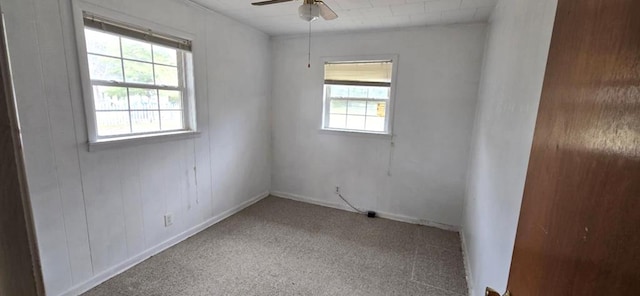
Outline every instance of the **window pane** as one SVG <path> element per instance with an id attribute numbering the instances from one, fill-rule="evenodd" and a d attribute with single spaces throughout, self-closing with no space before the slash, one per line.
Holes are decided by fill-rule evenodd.
<path id="1" fill-rule="evenodd" d="M 155 65 L 155 73 L 156 85 L 179 86 L 178 72 L 176 67 L 165 66 Z"/>
<path id="2" fill-rule="evenodd" d="M 160 98 L 160 108 L 163 109 L 182 109 L 182 105 L 181 92 L 179 91 L 164 90 L 160 90 L 159 92 Z"/>
<path id="3" fill-rule="evenodd" d="M 389 99 L 389 95 L 390 89 L 389 87 L 369 87 L 368 92 L 368 98 L 377 99 Z"/>
<path id="4" fill-rule="evenodd" d="M 137 60 L 141 61 L 152 62 L 151 44 L 150 44 L 136 40 L 126 38 L 122 37 L 122 53 L 124 58 Z"/>
<path id="5" fill-rule="evenodd" d="M 90 78 L 93 80 L 120 81 L 119 82 L 123 81 L 122 68 L 121 60 L 117 58 L 112 58 L 100 56 L 89 54 L 88 58 L 90 74 Z"/>
<path id="6" fill-rule="evenodd" d="M 129 114 L 127 111 L 97 111 L 96 116 L 97 130 L 98 136 L 108 136 L 126 134 L 131 133 L 130 129 Z"/>
<path id="7" fill-rule="evenodd" d="M 377 116 L 377 102 L 369 101 L 367 103 L 366 115 L 371 116 Z"/>
<path id="8" fill-rule="evenodd" d="M 124 60 L 125 80 L 126 82 L 135 83 L 153 84 L 154 80 L 153 79 L 153 68 L 152 64 L 147 63 Z"/>
<path id="9" fill-rule="evenodd" d="M 358 116 L 348 115 L 347 118 L 346 128 L 349 129 L 364 130 L 365 128 L 365 116 Z"/>
<path id="10" fill-rule="evenodd" d="M 367 102 L 365 101 L 350 101 L 349 100 L 348 105 L 347 113 L 351 115 L 365 115 L 366 113 L 366 106 Z"/>
<path id="11" fill-rule="evenodd" d="M 141 109 L 151 109 L 158 110 L 158 101 L 157 90 L 153 89 L 149 89 L 129 88 L 129 93 L 130 105 L 132 110 Z"/>
<path id="12" fill-rule="evenodd" d="M 349 97 L 349 88 L 348 86 L 338 85 L 332 85 L 328 86 L 330 90 L 330 97 L 335 98 L 345 98 Z"/>
<path id="13" fill-rule="evenodd" d="M 386 111 L 387 103 L 385 102 L 378 102 L 377 105 L 377 114 L 375 114 L 379 117 L 385 117 L 386 115 Z"/>
<path id="14" fill-rule="evenodd" d="M 336 114 L 346 114 L 347 112 L 347 100 L 331 100 L 329 113 Z"/>
<path id="15" fill-rule="evenodd" d="M 346 128 L 346 115 L 341 115 L 331 114 L 329 117 L 329 122 L 328 127 L 331 128 Z"/>
<path id="16" fill-rule="evenodd" d="M 376 131 L 383 132 L 385 128 L 385 118 L 383 117 L 379 117 L 367 116 L 366 119 L 366 125 L 365 129 L 371 131 Z"/>
<path id="17" fill-rule="evenodd" d="M 372 116 L 385 117 L 386 113 L 386 102 L 372 101 L 368 101 L 367 104 L 367 110 L 366 115 L 368 116 Z"/>
<path id="18" fill-rule="evenodd" d="M 367 87 L 357 86 L 350 86 L 349 89 L 349 97 L 356 98 L 367 98 L 368 96 L 368 91 Z"/>
<path id="19" fill-rule="evenodd" d="M 116 57 L 120 57 L 120 44 L 119 37 L 113 35 L 100 32 L 88 29 L 85 29 L 85 38 L 87 50 L 88 53 L 92 53 L 112 56 Z"/>
<path id="20" fill-rule="evenodd" d="M 330 93 L 330 98 L 358 98 L 365 99 L 363 98 L 378 99 L 389 99 L 389 95 L 390 87 L 364 86 L 357 86 L 335 85 L 329 85 Z"/>
<path id="21" fill-rule="evenodd" d="M 154 63 L 158 63 L 163 64 L 176 66 L 177 64 L 177 51 L 174 49 L 164 47 L 155 45 L 153 45 L 153 51 Z"/>
<path id="22" fill-rule="evenodd" d="M 160 124 L 158 111 L 131 111 L 131 116 L 133 133 L 140 133 L 158 131 L 160 130 Z"/>
<path id="23" fill-rule="evenodd" d="M 93 93 L 95 108 L 97 110 L 127 110 L 128 108 L 127 92 L 126 88 L 120 87 L 99 86 L 93 85 Z"/>
<path id="24" fill-rule="evenodd" d="M 182 112 L 180 111 L 161 111 L 161 129 L 164 130 L 174 130 L 183 129 L 183 123 Z"/>

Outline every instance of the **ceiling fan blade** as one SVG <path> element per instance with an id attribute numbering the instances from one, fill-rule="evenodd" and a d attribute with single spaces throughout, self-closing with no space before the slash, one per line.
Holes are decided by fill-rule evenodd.
<path id="1" fill-rule="evenodd" d="M 332 20 L 337 18 L 338 16 L 331 8 L 322 1 L 315 1 L 315 3 L 319 6 L 320 10 L 320 15 L 326 20 Z"/>
<path id="2" fill-rule="evenodd" d="M 252 5 L 257 6 L 261 6 L 273 4 L 288 2 L 295 1 L 293 0 L 268 0 L 270 1 L 266 1 L 256 2 L 252 3 Z"/>

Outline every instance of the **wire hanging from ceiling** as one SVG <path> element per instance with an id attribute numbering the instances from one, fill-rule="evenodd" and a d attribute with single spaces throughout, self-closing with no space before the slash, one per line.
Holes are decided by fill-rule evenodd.
<path id="1" fill-rule="evenodd" d="M 308 68 L 310 68 L 311 54 L 311 21 L 309 21 L 308 38 Z M 311 8 L 310 9 L 311 11 Z"/>

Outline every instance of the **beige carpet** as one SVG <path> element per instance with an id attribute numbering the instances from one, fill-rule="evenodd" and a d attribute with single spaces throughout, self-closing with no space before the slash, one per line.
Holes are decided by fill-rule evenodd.
<path id="1" fill-rule="evenodd" d="M 432 296 L 468 295 L 458 233 L 377 218 L 372 219 L 354 213 L 273 197 L 269 197 L 132 268 L 86 293 L 85 295 L 424 295 Z"/>

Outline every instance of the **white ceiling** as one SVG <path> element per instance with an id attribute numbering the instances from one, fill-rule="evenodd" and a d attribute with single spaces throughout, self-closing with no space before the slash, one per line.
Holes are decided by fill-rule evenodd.
<path id="1" fill-rule="evenodd" d="M 324 0 L 340 17 L 331 21 L 320 19 L 312 23 L 312 32 L 341 31 L 347 31 L 445 24 L 476 22 L 487 20 L 497 0 Z M 308 26 L 305 21 L 298 18 L 297 8 L 302 4 L 302 0 L 265 6 L 253 6 L 249 3 L 260 0 L 190 0 L 220 13 L 257 28 L 271 35 L 299 34 L 308 32 Z"/>

